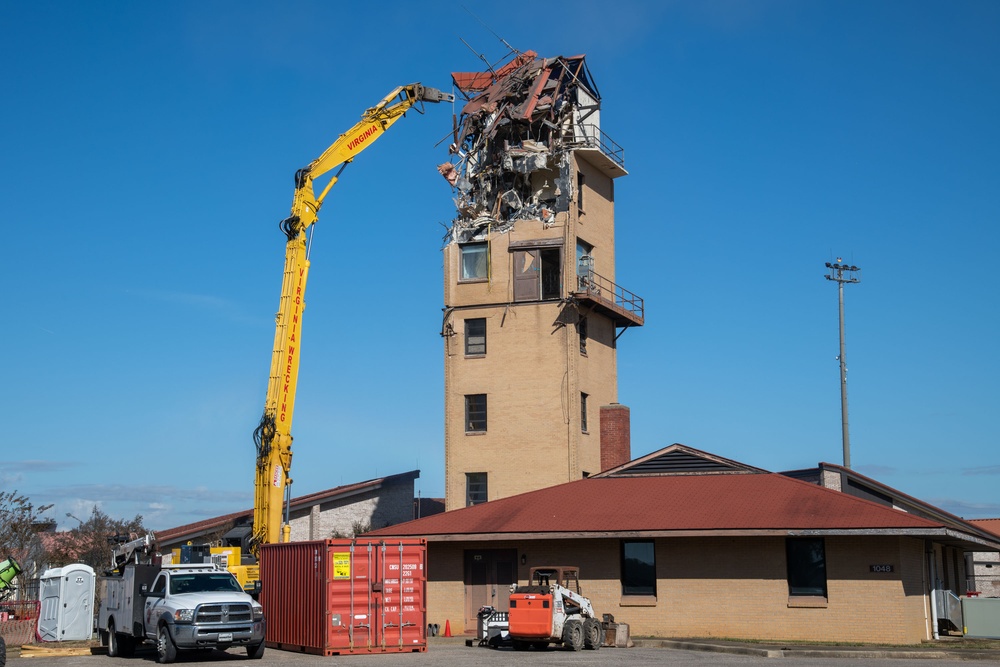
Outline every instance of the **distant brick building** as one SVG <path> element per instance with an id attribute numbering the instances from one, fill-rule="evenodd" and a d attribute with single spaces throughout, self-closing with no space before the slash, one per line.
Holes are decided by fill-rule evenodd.
<path id="1" fill-rule="evenodd" d="M 969 589 L 978 592 L 981 597 L 1000 597 L 1000 552 L 974 552 L 967 555 L 967 568 L 970 574 Z M 991 519 L 974 519 L 969 522 L 996 535 L 1000 540 L 1000 517 Z"/>
<path id="2" fill-rule="evenodd" d="M 333 537 L 350 537 L 364 529 L 384 527 L 415 518 L 414 482 L 419 476 L 418 470 L 337 487 L 291 499 L 290 510 L 291 541 L 327 539 Z M 162 554 L 188 543 L 198 544 L 224 541 L 228 545 L 237 544 L 247 550 L 246 540 L 249 536 L 253 510 L 247 510 L 155 532 L 157 547 Z M 423 515 L 430 514 L 432 505 L 424 505 Z"/>

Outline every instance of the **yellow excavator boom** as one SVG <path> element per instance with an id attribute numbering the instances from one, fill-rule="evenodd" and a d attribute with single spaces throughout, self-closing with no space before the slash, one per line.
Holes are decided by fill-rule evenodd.
<path id="1" fill-rule="evenodd" d="M 290 529 L 286 524 L 282 530 L 282 511 L 291 483 L 292 440 L 291 429 L 300 359 L 302 316 L 305 306 L 304 298 L 309 268 L 309 229 L 316 221 L 323 202 L 345 166 L 373 143 L 393 124 L 417 103 L 454 101 L 453 95 L 416 83 L 396 88 L 375 106 L 365 111 L 359 122 L 343 134 L 312 163 L 296 172 L 294 196 L 289 217 L 282 221 L 281 227 L 287 238 L 284 273 L 279 304 L 269 382 L 263 415 L 253 435 L 257 451 L 253 527 L 249 550 L 256 555 L 260 544 L 287 541 Z M 339 167 L 318 196 L 314 191 L 313 181 Z"/>

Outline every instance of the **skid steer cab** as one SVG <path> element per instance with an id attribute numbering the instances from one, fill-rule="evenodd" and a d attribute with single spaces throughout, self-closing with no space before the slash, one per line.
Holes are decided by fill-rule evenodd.
<path id="1" fill-rule="evenodd" d="M 512 587 L 509 603 L 508 622 L 508 636 L 515 650 L 544 649 L 550 644 L 559 644 L 573 651 L 583 649 L 598 650 L 605 641 L 605 630 L 589 599 L 581 594 L 579 583 L 579 568 L 571 566 L 540 566 L 531 568 L 528 585 Z"/>

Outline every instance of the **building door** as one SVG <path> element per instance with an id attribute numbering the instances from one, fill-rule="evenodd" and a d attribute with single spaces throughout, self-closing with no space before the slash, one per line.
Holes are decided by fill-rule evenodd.
<path id="1" fill-rule="evenodd" d="M 478 611 L 484 606 L 490 605 L 498 610 L 505 611 L 509 610 L 509 601 L 510 585 L 516 581 L 516 549 L 483 549 L 465 551 L 464 581 L 465 585 L 465 626 L 467 631 L 476 629 Z"/>
<path id="2" fill-rule="evenodd" d="M 539 300 L 540 289 L 541 271 L 539 264 L 539 250 L 523 250 L 514 252 L 513 256 L 514 264 L 514 302 Z"/>

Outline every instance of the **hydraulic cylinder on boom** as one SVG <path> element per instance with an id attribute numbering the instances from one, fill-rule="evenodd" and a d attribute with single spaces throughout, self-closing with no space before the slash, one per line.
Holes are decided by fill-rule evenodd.
<path id="1" fill-rule="evenodd" d="M 315 160 L 295 173 L 295 188 L 290 215 L 279 224 L 287 239 L 283 281 L 279 303 L 269 381 L 263 414 L 254 434 L 256 449 L 256 471 L 254 513 L 250 550 L 256 556 L 260 544 L 288 541 L 290 530 L 286 520 L 282 529 L 282 510 L 289 500 L 291 478 L 292 444 L 291 427 L 300 361 L 302 317 L 305 306 L 305 291 L 310 264 L 309 256 L 311 231 L 326 196 L 337 182 L 344 167 L 375 141 L 408 110 L 421 102 L 453 102 L 453 95 L 416 83 L 396 88 L 374 107 L 365 111 L 359 122 L 342 135 Z M 314 192 L 313 181 L 339 167 L 318 195 Z M 422 104 L 416 109 L 422 112 Z"/>

